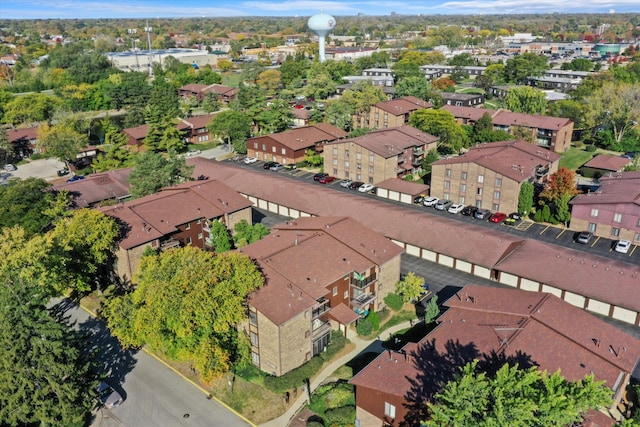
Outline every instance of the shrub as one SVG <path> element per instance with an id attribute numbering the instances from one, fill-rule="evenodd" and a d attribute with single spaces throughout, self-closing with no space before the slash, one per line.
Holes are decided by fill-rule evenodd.
<path id="1" fill-rule="evenodd" d="M 387 308 L 383 308 L 383 309 L 377 312 L 379 318 L 381 323 L 382 322 L 384 321 L 389 317 L 390 313 L 389 310 Z"/>
<path id="2" fill-rule="evenodd" d="M 330 409 L 325 412 L 324 417 L 329 425 L 345 426 L 349 426 L 354 424 L 356 415 L 355 406 L 346 406 L 338 408 Z"/>
<path id="3" fill-rule="evenodd" d="M 357 326 L 356 329 L 358 334 L 361 335 L 365 336 L 370 335 L 373 331 L 373 325 L 369 318 L 364 318 L 359 321 Z"/>
<path id="4" fill-rule="evenodd" d="M 384 302 L 394 311 L 398 311 L 402 309 L 404 303 L 402 297 L 399 295 L 395 293 L 390 293 L 384 298 Z"/>
<path id="5" fill-rule="evenodd" d="M 590 152 L 595 152 L 597 148 L 596 147 L 595 145 L 591 144 L 592 145 L 587 145 L 585 149 L 585 151 Z"/>
<path id="6" fill-rule="evenodd" d="M 346 343 L 346 339 L 341 331 L 337 330 L 333 330 L 331 333 L 331 337 L 328 345 L 326 351 L 325 351 L 319 355 L 325 362 L 330 360 L 343 349 Z"/>
<path id="7" fill-rule="evenodd" d="M 574 145 L 575 145 L 576 148 L 581 148 L 585 145 L 583 141 L 575 141 Z"/>
<path id="8" fill-rule="evenodd" d="M 368 318 L 370 321 L 372 325 L 374 331 L 376 331 L 379 329 L 380 325 L 380 320 L 378 314 L 375 312 L 373 312 L 369 314 Z"/>
<path id="9" fill-rule="evenodd" d="M 324 427 L 324 424 L 318 421 L 310 421 L 306 423 L 306 426 L 309 427 Z"/>
<path id="10" fill-rule="evenodd" d="M 280 377 L 270 376 L 265 377 L 264 382 L 264 386 L 271 391 L 275 393 L 283 393 L 296 387 L 302 386 L 309 379 L 320 370 L 323 364 L 323 360 L 319 357 L 313 357 L 310 361 Z"/>

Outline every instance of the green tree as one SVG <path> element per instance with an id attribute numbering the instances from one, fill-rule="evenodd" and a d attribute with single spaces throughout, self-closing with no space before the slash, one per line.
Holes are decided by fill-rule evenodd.
<path id="1" fill-rule="evenodd" d="M 435 294 L 429 301 L 426 308 L 424 316 L 425 320 L 424 321 L 425 324 L 429 324 L 433 322 L 437 319 L 440 314 L 440 309 L 437 302 L 439 297 Z"/>
<path id="2" fill-rule="evenodd" d="M 227 252 L 233 248 L 233 239 L 224 223 L 218 221 L 214 221 L 211 228 L 210 237 L 210 242 L 216 253 L 223 253 Z"/>
<path id="3" fill-rule="evenodd" d="M 566 62 L 562 64 L 561 69 L 563 70 L 586 71 L 592 71 L 594 67 L 594 63 L 590 60 L 585 58 L 573 58 L 570 62 Z"/>
<path id="4" fill-rule="evenodd" d="M 471 54 L 467 53 L 462 53 L 464 54 L 460 54 L 453 56 L 450 60 L 449 58 L 448 64 L 452 66 L 471 66 L 476 65 L 476 60 Z"/>
<path id="5" fill-rule="evenodd" d="M 563 195 L 560 199 L 556 200 L 555 205 L 556 206 L 555 219 L 559 222 L 567 226 L 571 218 L 569 202 L 573 196 L 569 195 Z"/>
<path id="6" fill-rule="evenodd" d="M 326 109 L 326 119 L 332 125 L 344 130 L 351 130 L 353 126 L 352 119 L 355 112 L 355 106 L 351 103 L 343 99 L 339 99 L 329 103 Z"/>
<path id="7" fill-rule="evenodd" d="M 424 158 L 422 162 L 421 167 L 424 173 L 428 174 L 432 172 L 432 168 L 431 164 L 439 159 L 439 154 L 438 156 L 437 150 L 433 149 L 429 151 L 428 151 Z"/>
<path id="8" fill-rule="evenodd" d="M 395 292 L 403 297 L 405 303 L 418 301 L 423 294 L 427 292 L 424 286 L 425 280 L 422 276 L 417 276 L 414 272 L 409 272 L 404 278 L 396 283 L 395 288 Z"/>
<path id="9" fill-rule="evenodd" d="M 437 106 L 442 105 L 441 99 L 441 95 L 438 94 L 424 76 L 413 76 L 404 78 L 398 81 L 395 86 L 395 97 L 414 96 L 420 99 L 428 101 Z"/>
<path id="10" fill-rule="evenodd" d="M 587 375 L 584 379 L 576 381 L 568 381 L 557 372 L 553 374 L 539 371 L 535 366 L 528 369 L 519 369 L 518 365 L 512 366 L 505 364 L 493 376 L 481 371 L 477 360 L 463 366 L 453 381 L 449 381 L 435 397 L 436 403 L 427 403 L 432 419 L 423 422 L 424 426 L 430 427 L 463 425 L 484 427 L 495 426 L 534 426 L 548 427 L 569 425 L 581 421 L 584 414 L 589 410 L 596 410 L 611 404 L 611 390 L 602 383 L 595 381 L 593 375 Z"/>
<path id="11" fill-rule="evenodd" d="M 235 234 L 232 236 L 235 243 L 235 247 L 239 248 L 255 242 L 261 239 L 269 234 L 269 229 L 260 223 L 251 226 L 246 220 L 242 220 L 235 224 L 234 228 Z"/>
<path id="12" fill-rule="evenodd" d="M 290 128 L 293 123 L 294 115 L 287 101 L 276 99 L 266 108 L 261 110 L 255 117 L 255 122 L 259 129 L 259 134 L 268 134 L 282 132 Z"/>
<path id="13" fill-rule="evenodd" d="M 636 124 L 640 122 L 640 89 L 640 83 L 632 84 L 623 83 L 621 84 L 607 83 L 598 89 L 585 99 L 585 121 L 588 127 L 594 127 L 603 125 L 608 127 L 612 131 L 615 143 L 623 140 L 625 136 Z"/>
<path id="14" fill-rule="evenodd" d="M 13 145 L 10 141 L 7 132 L 6 128 L 0 128 L 0 164 L 4 164 L 8 162 L 12 158 L 14 154 L 14 149 Z"/>
<path id="15" fill-rule="evenodd" d="M 0 186 L 0 228 L 11 227 L 15 225 L 20 225 L 24 230 L 28 237 L 43 230 L 48 225 L 50 221 L 46 216 L 42 215 L 43 211 L 49 207 L 54 198 L 54 194 L 49 191 L 50 185 L 44 180 L 37 178 L 30 178 L 23 180 L 11 179 L 4 185 Z"/>
<path id="16" fill-rule="evenodd" d="M 57 97 L 40 93 L 31 93 L 21 96 L 15 97 L 4 105 L 4 111 L 3 118 L 4 122 L 15 126 L 21 124 L 47 121 L 51 119 L 55 111 L 63 102 Z"/>
<path id="17" fill-rule="evenodd" d="M 87 354 L 83 349 L 83 341 L 79 335 L 61 322 L 46 306 L 49 298 L 39 290 L 38 286 L 14 274 L 4 273 L 0 282 L 0 345 L 2 349 L 0 366 L 0 424 L 9 426 L 26 425 L 59 425 L 80 427 L 84 425 L 94 405 L 96 381 Z"/>
<path id="18" fill-rule="evenodd" d="M 323 158 L 322 155 L 311 149 L 310 149 L 305 152 L 304 159 L 304 161 L 309 165 L 313 167 L 317 167 L 322 166 L 323 162 Z"/>
<path id="19" fill-rule="evenodd" d="M 547 103 L 545 93 L 528 86 L 518 86 L 509 89 L 505 98 L 505 101 L 509 110 L 516 112 L 535 115 L 541 115 L 545 112 Z"/>
<path id="20" fill-rule="evenodd" d="M 156 256 L 143 257 L 138 272 L 134 278 L 136 289 L 131 293 L 113 299 L 106 304 L 103 313 L 112 332 L 126 348 L 147 345 L 154 350 L 161 349 L 169 358 L 192 363 L 203 379 L 210 380 L 228 371 L 232 365 L 242 366 L 248 363 L 250 345 L 245 333 L 241 332 L 236 326 L 245 319 L 247 295 L 262 286 L 264 280 L 256 265 L 247 257 L 239 253 L 216 254 L 191 247 L 185 247 L 165 251 Z"/>
<path id="21" fill-rule="evenodd" d="M 251 132 L 251 119 L 245 114 L 241 112 L 232 110 L 225 110 L 215 115 L 207 126 L 210 133 L 219 137 L 228 144 L 233 146 L 236 151 L 240 153 L 246 153 L 246 140 Z"/>
<path id="22" fill-rule="evenodd" d="M 88 145 L 88 137 L 87 133 L 78 131 L 72 122 L 66 121 L 50 126 L 46 124 L 42 125 L 38 128 L 38 146 L 46 150 L 46 154 L 51 157 L 55 157 L 65 162 L 68 162 L 76 159 L 77 154 Z"/>
<path id="23" fill-rule="evenodd" d="M 409 119 L 409 125 L 440 138 L 440 143 L 446 146 L 453 152 L 459 152 L 461 148 L 467 144 L 468 137 L 465 131 L 456 121 L 454 116 L 446 110 L 421 109 L 413 113 Z"/>
<path id="24" fill-rule="evenodd" d="M 146 152 L 138 155 L 136 159 L 136 166 L 129 176 L 130 190 L 132 197 L 137 198 L 156 193 L 161 188 L 177 184 L 181 182 L 190 180 L 193 172 L 194 166 L 187 166 L 184 158 L 178 157 L 174 152 L 170 152 L 168 158 L 158 153 L 150 152 Z"/>
<path id="25" fill-rule="evenodd" d="M 519 193 L 518 202 L 518 212 L 522 215 L 528 215 L 534 205 L 534 187 L 532 183 L 526 181 L 522 183 Z"/>
<path id="26" fill-rule="evenodd" d="M 582 129 L 585 127 L 584 118 L 584 106 L 581 102 L 572 99 L 560 100 L 548 104 L 547 109 L 547 116 L 567 118 L 574 122 L 574 126 L 578 129 Z"/>
<path id="27" fill-rule="evenodd" d="M 541 76 L 548 68 L 546 56 L 529 53 L 524 53 L 524 54 L 508 59 L 505 66 L 505 77 L 507 82 L 523 85 L 527 83 L 528 77 L 535 76 Z"/>

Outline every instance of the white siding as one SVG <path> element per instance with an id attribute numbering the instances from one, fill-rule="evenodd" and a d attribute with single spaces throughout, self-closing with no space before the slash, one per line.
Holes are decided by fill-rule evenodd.
<path id="1" fill-rule="evenodd" d="M 300 217 L 311 217 L 311 214 L 304 212 L 300 212 Z"/>
<path id="2" fill-rule="evenodd" d="M 455 268 L 458 270 L 463 271 L 471 274 L 472 264 L 466 261 L 464 261 L 457 259 L 459 260 L 456 260 Z"/>
<path id="3" fill-rule="evenodd" d="M 294 209 L 289 209 L 289 211 L 290 217 L 295 218 L 299 218 L 300 216 L 300 212 L 298 210 Z"/>
<path id="4" fill-rule="evenodd" d="M 613 312 L 612 317 L 618 320 L 624 321 L 632 324 L 636 324 L 637 313 L 627 309 L 615 306 Z"/>
<path id="5" fill-rule="evenodd" d="M 388 198 L 392 200 L 399 201 L 400 199 L 400 195 L 397 191 L 389 190 L 389 193 Z"/>
<path id="6" fill-rule="evenodd" d="M 428 249 L 423 249 L 422 252 L 422 258 L 430 261 L 435 262 L 437 254 L 435 252 L 427 250 Z"/>
<path id="7" fill-rule="evenodd" d="M 582 296 L 574 293 L 569 292 L 565 292 L 565 296 L 564 300 L 569 303 L 575 306 L 582 308 L 584 307 L 585 299 L 586 298 Z"/>
<path id="8" fill-rule="evenodd" d="M 536 291 L 534 292 L 538 292 L 540 287 L 538 282 L 533 281 L 529 279 L 521 278 L 520 285 L 520 289 L 530 291 Z"/>
<path id="9" fill-rule="evenodd" d="M 454 258 L 452 257 L 440 254 L 438 258 L 438 263 L 449 267 L 453 267 L 454 263 Z"/>
<path id="10" fill-rule="evenodd" d="M 290 216 L 288 208 L 284 206 L 279 206 L 279 212 L 278 210 L 279 215 L 286 216 Z"/>
<path id="11" fill-rule="evenodd" d="M 420 249 L 419 247 L 407 244 L 405 249 L 407 254 L 418 257 L 420 256 Z"/>
<path id="12" fill-rule="evenodd" d="M 404 243 L 397 240 L 391 239 L 392 242 L 399 246 L 403 248 L 405 247 L 405 244 Z"/>
<path id="13" fill-rule="evenodd" d="M 517 287 L 518 281 L 518 277 L 514 275 L 502 272 L 501 272 L 499 277 L 500 279 L 499 281 L 504 284 L 514 287 Z"/>
<path id="14" fill-rule="evenodd" d="M 268 207 L 268 202 L 265 200 L 259 199 L 257 204 L 258 208 L 265 209 L 265 211 Z"/>
<path id="15" fill-rule="evenodd" d="M 389 198 L 389 193 L 387 189 L 378 188 L 376 193 L 379 197 L 384 198 Z"/>
<path id="16" fill-rule="evenodd" d="M 542 288 L 542 292 L 544 292 L 552 294 L 556 296 L 557 297 L 561 298 L 562 292 L 562 290 L 548 285 L 544 285 L 543 283 Z"/>
<path id="17" fill-rule="evenodd" d="M 594 312 L 608 317 L 609 316 L 610 306 L 608 303 L 605 303 L 597 300 L 591 299 L 590 299 L 588 303 L 587 309 Z"/>
<path id="18" fill-rule="evenodd" d="M 279 205 L 275 203 L 269 202 L 268 205 L 268 209 L 270 212 L 278 214 L 279 210 L 278 211 Z"/>
<path id="19" fill-rule="evenodd" d="M 485 278 L 490 279 L 491 275 L 491 270 L 487 268 L 481 266 L 475 265 L 474 268 L 473 274 L 476 276 Z"/>
<path id="20" fill-rule="evenodd" d="M 400 201 L 404 203 L 411 204 L 413 203 L 413 197 L 410 195 L 402 193 L 401 196 Z"/>

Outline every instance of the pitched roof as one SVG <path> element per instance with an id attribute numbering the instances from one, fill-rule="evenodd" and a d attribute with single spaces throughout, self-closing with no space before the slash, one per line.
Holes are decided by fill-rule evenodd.
<path id="1" fill-rule="evenodd" d="M 389 158 L 394 157 L 402 153 L 405 149 L 409 148 L 437 142 L 439 138 L 419 130 L 409 125 L 405 125 L 397 127 L 375 130 L 359 137 L 348 140 L 335 141 L 329 144 L 336 144 L 350 142 L 354 143 L 376 154 L 385 158 Z"/>
<path id="2" fill-rule="evenodd" d="M 480 144 L 470 148 L 468 152 L 458 156 L 436 161 L 431 165 L 445 165 L 465 163 L 475 163 L 518 182 L 524 182 L 535 174 L 535 168 L 559 160 L 560 155 L 545 149 L 540 148 L 521 140 L 512 140 Z"/>
<path id="3" fill-rule="evenodd" d="M 562 375 L 569 380 L 578 380 L 592 372 L 597 380 L 603 381 L 612 389 L 618 387 L 621 374 L 631 373 L 638 362 L 640 355 L 640 341 L 590 314 L 559 299 L 551 294 L 469 285 L 459 291 L 445 303 L 448 309 L 439 319 L 439 326 L 418 343 L 408 343 L 401 353 L 382 353 L 349 382 L 356 385 L 382 391 L 404 398 L 416 382 L 425 389 L 440 387 L 436 383 L 442 372 L 425 371 L 425 367 L 431 366 L 429 359 L 463 364 L 484 354 L 489 355 L 493 352 L 516 357 L 521 353 L 519 359 L 529 357 L 531 364 L 549 372 L 560 370 Z"/>
<path id="4" fill-rule="evenodd" d="M 599 169 L 616 172 L 620 171 L 627 165 L 631 162 L 631 160 L 623 157 L 600 154 L 592 158 L 591 160 L 584 164 L 584 167 Z"/>
<path id="5" fill-rule="evenodd" d="M 413 96 L 406 96 L 404 97 L 398 98 L 386 101 L 381 101 L 374 106 L 393 115 L 403 115 L 420 109 L 431 108 L 434 106 L 430 103 Z"/>
<path id="6" fill-rule="evenodd" d="M 486 112 L 490 114 L 494 125 L 505 126 L 521 126 L 541 129 L 558 130 L 571 123 L 571 119 L 537 115 L 532 115 L 521 113 L 516 113 L 506 110 L 494 110 L 471 107 L 453 106 L 446 105 L 441 108 L 448 111 L 456 117 L 461 118 L 467 118 L 476 121 Z"/>
<path id="7" fill-rule="evenodd" d="M 631 203 L 640 206 L 640 172 L 623 172 L 609 175 L 608 174 L 600 178 L 600 186 L 597 191 L 585 194 L 581 194 L 572 199 L 570 204 L 606 204 Z"/>
<path id="8" fill-rule="evenodd" d="M 133 168 L 126 168 L 124 169 L 113 170 L 102 173 L 88 175 L 84 179 L 68 183 L 59 184 L 52 187 L 54 191 L 68 190 L 73 197 L 74 202 L 76 206 L 81 208 L 88 207 L 105 200 L 126 198 L 130 194 L 128 178 Z"/>
<path id="9" fill-rule="evenodd" d="M 429 189 L 429 185 L 423 184 L 417 182 L 413 182 L 407 181 L 397 178 L 390 178 L 377 184 L 377 187 L 390 190 L 412 195 L 414 196 L 422 194 L 428 194 Z"/>
<path id="10" fill-rule="evenodd" d="M 205 128 L 209 123 L 213 117 L 215 117 L 216 113 L 211 114 L 195 116 L 179 120 L 183 123 L 192 129 L 200 129 Z"/>
<path id="11" fill-rule="evenodd" d="M 192 181 L 164 189 L 157 193 L 114 206 L 99 208 L 105 214 L 115 217 L 128 226 L 127 233 L 118 244 L 124 249 L 131 249 L 177 231 L 180 225 L 202 218 L 211 219 L 246 208 L 253 204 L 220 181 L 208 180 L 206 181 Z"/>
<path id="12" fill-rule="evenodd" d="M 25 127 L 27 128 L 7 129 L 7 135 L 10 142 L 15 142 L 21 140 L 36 140 L 38 135 L 37 136 L 38 127 Z"/>
<path id="13" fill-rule="evenodd" d="M 321 124 L 303 126 L 282 132 L 268 135 L 251 138 L 247 141 L 247 145 L 254 141 L 258 141 L 266 139 L 270 139 L 276 141 L 284 146 L 293 150 L 299 150 L 309 148 L 321 143 L 327 142 L 346 137 L 348 134 L 344 131 L 327 123 L 319 123 Z"/>
<path id="14" fill-rule="evenodd" d="M 122 129 L 122 132 L 137 140 L 140 140 L 145 138 L 147 134 L 149 126 L 147 124 L 143 124 L 135 127 Z"/>
<path id="15" fill-rule="evenodd" d="M 291 293 L 298 299 L 294 306 L 307 306 L 308 301 L 316 301 L 329 293 L 328 285 L 353 272 L 362 273 L 374 265 L 382 265 L 403 252 L 401 248 L 382 236 L 350 218 L 338 217 L 308 217 L 297 219 L 278 226 L 272 227 L 270 235 L 239 250 L 257 261 L 265 273 L 267 286 L 260 289 L 251 298 L 251 304 L 276 324 L 281 324 L 300 312 L 290 311 L 291 298 L 281 298 Z M 282 290 L 283 285 L 287 291 Z"/>

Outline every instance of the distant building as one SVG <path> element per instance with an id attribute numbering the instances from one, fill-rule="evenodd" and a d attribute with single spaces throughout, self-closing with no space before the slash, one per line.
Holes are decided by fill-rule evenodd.
<path id="1" fill-rule="evenodd" d="M 442 97 L 444 105 L 449 105 L 463 107 L 480 107 L 484 105 L 484 96 L 480 94 L 450 93 L 452 92 L 440 92 Z"/>
<path id="2" fill-rule="evenodd" d="M 37 145 L 38 139 L 38 126 L 31 127 L 12 129 L 7 129 L 7 136 L 13 148 L 13 152 L 12 154 L 20 158 L 25 158 L 35 153 L 41 153 L 42 149 Z"/>
<path id="3" fill-rule="evenodd" d="M 199 67 L 207 65 L 215 67 L 220 56 L 219 55 L 211 54 L 206 50 L 186 49 L 161 49 L 157 50 L 143 50 L 119 52 L 111 52 L 105 54 L 108 60 L 117 68 L 122 71 L 133 71 L 148 72 L 153 63 L 158 63 L 164 67 L 164 61 L 169 57 L 172 57 L 182 63 L 190 64 Z"/>
<path id="4" fill-rule="evenodd" d="M 352 116 L 352 127 L 357 128 L 382 129 L 392 128 L 404 125 L 408 123 L 410 115 L 417 110 L 434 108 L 432 104 L 428 102 L 412 96 L 407 96 L 399 98 L 379 102 L 371 107 L 369 111 L 359 115 Z"/>
<path id="5" fill-rule="evenodd" d="M 207 94 L 212 94 L 216 95 L 219 101 L 222 102 L 227 103 L 235 99 L 238 91 L 238 88 L 217 84 L 206 85 L 204 84 L 188 84 L 178 89 L 178 98 L 185 98 L 196 97 L 200 103 L 204 99 Z"/>
<path id="6" fill-rule="evenodd" d="M 87 175 L 84 179 L 68 183 L 59 184 L 52 187 L 52 190 L 56 191 L 67 190 L 71 196 L 75 208 L 92 208 L 100 206 L 104 204 L 109 205 L 120 203 L 126 200 L 130 197 L 130 187 L 128 179 L 133 168 L 124 168 L 126 169 L 111 170 L 106 172 Z"/>

